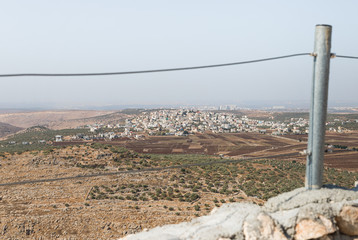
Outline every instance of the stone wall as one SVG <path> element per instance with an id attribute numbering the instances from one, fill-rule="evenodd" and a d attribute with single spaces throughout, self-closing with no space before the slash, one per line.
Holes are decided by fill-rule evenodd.
<path id="1" fill-rule="evenodd" d="M 299 240 L 308 239 L 339 239 L 343 240 L 354 239 L 358 239 L 358 192 L 355 190 L 347 190 L 336 188 L 323 188 L 319 190 L 306 191 L 303 187 L 270 199 L 262 207 L 249 203 L 235 203 L 225 204 L 219 208 L 215 208 L 208 216 L 199 217 L 189 222 L 159 227 L 133 235 L 127 236 L 121 240 L 143 240 L 148 239 L 179 240 L 189 239 L 196 240 L 215 240 L 244 239 L 248 240 L 261 239 L 295 239 Z"/>

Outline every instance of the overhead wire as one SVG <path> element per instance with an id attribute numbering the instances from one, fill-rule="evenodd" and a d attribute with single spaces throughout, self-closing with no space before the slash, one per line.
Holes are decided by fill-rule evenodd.
<path id="1" fill-rule="evenodd" d="M 335 55 L 335 57 L 340 58 L 345 58 L 354 59 L 358 59 L 358 57 L 354 56 L 349 56 L 339 55 Z"/>
<path id="2" fill-rule="evenodd" d="M 75 76 L 79 77 L 84 76 L 99 76 L 118 75 L 139 74 L 148 73 L 165 72 L 174 71 L 193 70 L 198 69 L 213 68 L 231 66 L 235 65 L 248 64 L 275 60 L 300 56 L 311 55 L 311 53 L 299 53 L 295 54 L 280 56 L 252 60 L 237 62 L 225 63 L 221 64 L 205 65 L 200 66 L 184 67 L 175 68 L 159 69 L 145 70 L 133 71 L 113 72 L 91 73 L 24 73 L 4 74 L 0 74 L 0 77 L 70 77 Z"/>

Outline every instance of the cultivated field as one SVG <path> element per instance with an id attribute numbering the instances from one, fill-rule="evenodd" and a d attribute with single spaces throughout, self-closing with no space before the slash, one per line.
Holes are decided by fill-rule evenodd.
<path id="1" fill-rule="evenodd" d="M 137 152 L 145 153 L 166 154 L 178 153 L 189 154 L 200 154 L 217 155 L 222 154 L 228 156 L 244 156 L 266 151 L 273 148 L 278 149 L 287 146 L 297 145 L 297 141 L 284 138 L 274 137 L 270 135 L 251 133 L 240 133 L 218 134 L 209 133 L 203 134 L 190 135 L 185 137 L 169 136 L 151 136 L 145 140 L 128 142 L 124 143 L 126 147 Z"/>
<path id="2" fill-rule="evenodd" d="M 307 147 L 307 135 L 292 135 L 276 136 L 254 133 L 238 133 L 216 134 L 204 134 L 190 135 L 186 137 L 164 136 L 152 136 L 145 140 L 137 141 L 131 141 L 111 142 L 110 144 L 122 146 L 140 153 L 163 154 L 199 154 L 221 156 L 228 158 L 237 159 L 247 157 L 266 157 L 275 156 L 275 159 L 288 160 L 296 160 L 305 163 L 305 157 L 299 154 Z M 333 152 L 325 154 L 325 162 L 326 166 L 353 171 L 358 171 L 358 151 L 346 150 L 338 148 L 333 148 Z M 326 140 L 326 144 L 335 145 L 346 146 L 351 149 L 358 148 L 358 131 L 347 133 L 327 133 Z"/>
<path id="3" fill-rule="evenodd" d="M 358 171 L 358 131 L 352 131 L 348 133 L 334 133 L 326 132 L 326 144 L 336 146 L 331 153 L 326 153 L 324 157 L 324 162 L 325 166 L 340 169 L 345 169 L 351 171 Z M 288 135 L 284 137 L 298 140 L 302 140 L 302 142 L 306 142 L 308 135 Z M 304 161 L 304 157 L 299 157 L 298 160 Z M 343 149 L 340 147 L 346 147 L 349 149 Z M 352 151 L 353 148 L 356 151 Z"/>

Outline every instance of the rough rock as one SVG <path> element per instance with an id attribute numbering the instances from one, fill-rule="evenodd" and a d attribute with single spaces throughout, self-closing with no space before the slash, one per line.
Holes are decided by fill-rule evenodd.
<path id="1" fill-rule="evenodd" d="M 331 220 L 324 217 L 324 216 L 320 215 L 318 219 L 312 220 L 314 219 L 304 219 L 297 223 L 295 230 L 296 230 L 295 239 L 299 240 L 303 240 L 321 238 L 333 233 L 336 232 L 337 228 Z"/>
<path id="2" fill-rule="evenodd" d="M 176 240 L 182 240 L 187 239 L 194 240 L 204 239 L 208 240 L 229 239 L 248 239 L 252 240 L 267 239 L 306 239 L 339 240 L 358 239 L 358 217 L 358 194 L 357 189 L 351 190 L 346 190 L 338 188 L 323 188 L 319 190 L 307 190 L 302 187 L 293 191 L 279 195 L 279 196 L 269 199 L 263 207 L 257 205 L 245 203 L 237 203 L 225 204 L 221 207 L 212 211 L 210 215 L 197 218 L 189 222 L 173 225 L 169 225 L 158 227 L 148 231 L 128 236 L 122 239 L 128 240 L 151 239 Z"/>
<path id="3" fill-rule="evenodd" d="M 280 211 L 272 213 L 270 213 L 270 215 L 277 223 L 281 225 L 281 226 L 285 231 L 287 235 L 294 235 L 295 231 L 294 227 L 297 219 L 298 213 L 301 210 L 298 208 L 296 209 L 295 209 L 284 211 Z"/>
<path id="4" fill-rule="evenodd" d="M 358 192 L 356 191 L 346 190 L 338 188 L 339 189 L 324 188 L 317 190 L 307 190 L 304 188 L 299 188 L 290 192 L 279 195 L 270 199 L 266 202 L 264 206 L 267 211 L 272 212 L 294 209 L 312 203 L 324 203 L 322 204 L 331 203 L 335 203 L 345 201 L 349 201 L 358 199 Z"/>
<path id="5" fill-rule="evenodd" d="M 219 208 L 213 210 L 210 215 L 197 218 L 188 223 L 183 223 L 175 225 L 169 225 L 155 228 L 147 232 L 143 232 L 125 237 L 126 240 L 148 239 L 162 239 L 179 240 L 184 239 L 201 240 L 216 240 L 220 238 L 238 239 L 242 239 L 242 228 L 245 217 L 254 212 L 258 213 L 260 208 L 259 206 L 247 203 L 229 203 L 231 204 L 226 204 Z"/>
<path id="6" fill-rule="evenodd" d="M 341 232 L 350 236 L 358 235 L 358 207 L 356 206 L 344 206 L 341 211 L 339 215 L 339 216 L 336 217 L 337 225 L 339 226 L 340 232 Z"/>
<path id="7" fill-rule="evenodd" d="M 284 234 L 281 229 L 267 213 L 263 212 L 262 212 L 253 218 L 252 219 L 252 215 L 245 220 L 243 228 L 243 232 L 245 239 L 246 240 L 258 240 L 260 239 L 265 240 L 263 239 L 270 240 L 286 240 L 287 238 Z"/>

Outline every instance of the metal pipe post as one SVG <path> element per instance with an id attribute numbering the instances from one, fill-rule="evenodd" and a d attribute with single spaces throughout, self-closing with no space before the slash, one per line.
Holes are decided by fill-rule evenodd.
<path id="1" fill-rule="evenodd" d="M 311 105 L 310 116 L 310 122 L 308 142 L 307 155 L 306 178 L 306 189 L 319 189 L 322 187 L 323 173 L 323 160 L 325 140 L 325 132 L 327 109 L 329 75 L 329 71 L 331 54 L 331 40 L 332 26 L 328 25 L 316 25 L 315 33 L 314 56 L 314 62 Z"/>

